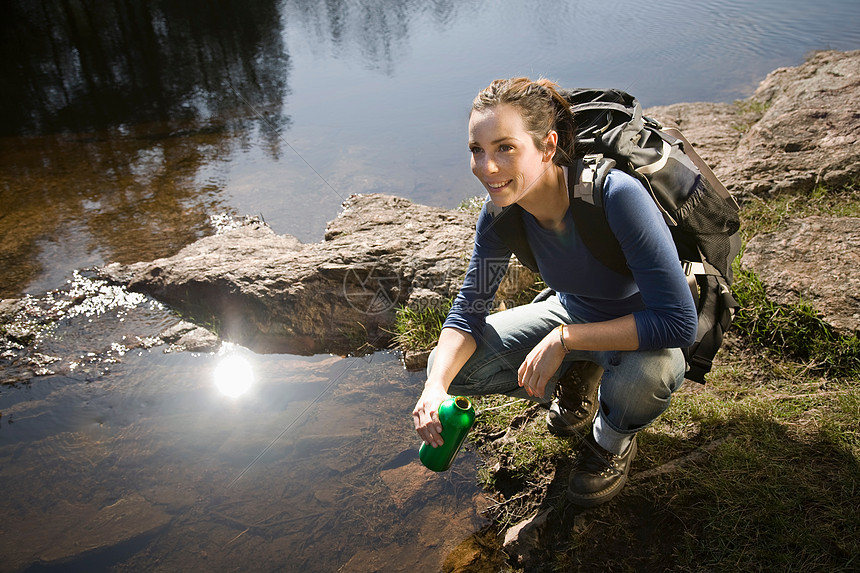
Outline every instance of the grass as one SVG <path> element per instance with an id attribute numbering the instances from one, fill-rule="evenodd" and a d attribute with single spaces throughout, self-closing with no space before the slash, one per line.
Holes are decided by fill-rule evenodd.
<path id="1" fill-rule="evenodd" d="M 860 489 L 860 439 L 858 423 L 860 385 L 856 378 L 834 387 L 819 384 L 814 388 L 775 376 L 742 397 L 737 397 L 731 380 L 725 387 L 720 376 L 704 395 L 681 394 L 664 417 L 643 435 L 642 450 L 654 450 L 648 461 L 658 463 L 690 447 L 666 437 L 672 428 L 685 427 L 690 434 L 684 441 L 702 444 L 719 439 L 725 440 L 702 461 L 682 466 L 676 471 L 646 484 L 640 493 L 679 517 L 685 526 L 683 541 L 670 557 L 681 570 L 723 569 L 729 563 L 734 570 L 813 571 L 824 569 L 842 571 L 855 570 L 860 563 L 860 539 L 853 532 L 860 530 Z M 782 388 L 767 387 L 782 382 Z"/>
<path id="2" fill-rule="evenodd" d="M 485 487 L 498 489 L 511 487 L 511 482 L 523 482 L 548 470 L 553 459 L 560 455 L 567 455 L 568 449 L 562 441 L 547 439 L 548 433 L 537 431 L 520 434 L 516 440 L 507 440 L 504 435 L 494 440 L 495 455 L 504 458 L 506 462 L 502 473 L 502 467 L 495 468 L 484 466 L 479 470 L 479 480 Z M 527 401 L 498 396 L 487 396 L 477 399 L 481 407 L 478 411 L 482 418 L 482 424 L 489 428 L 505 428 L 505 435 L 508 428 L 518 429 L 533 418 L 537 409 Z M 486 411 L 490 408 L 498 408 L 494 411 Z"/>
<path id="3" fill-rule="evenodd" d="M 746 133 L 755 123 L 759 121 L 764 114 L 770 107 L 770 102 L 762 102 L 751 98 L 744 100 L 737 100 L 734 102 L 736 111 L 737 121 L 732 124 L 732 128 L 742 133 Z"/>
<path id="4" fill-rule="evenodd" d="M 811 193 L 803 194 L 789 193 L 766 199 L 755 197 L 749 198 L 742 208 L 742 216 L 743 226 L 741 230 L 742 237 L 746 240 L 758 234 L 780 230 L 788 219 L 799 218 L 817 215 L 835 217 L 860 217 L 860 182 L 856 182 L 837 190 L 829 189 L 822 185 L 816 186 Z"/>
<path id="5" fill-rule="evenodd" d="M 841 335 L 821 319 L 820 315 L 810 303 L 802 301 L 791 305 L 778 304 L 768 299 L 763 285 L 756 273 L 746 270 L 738 270 L 733 290 L 741 307 L 733 325 L 754 347 L 761 348 L 773 356 L 785 356 L 805 362 L 810 372 L 839 377 L 860 377 L 860 341 L 858 337 Z"/>
<path id="6" fill-rule="evenodd" d="M 454 299 L 447 299 L 438 307 L 431 307 L 420 309 L 414 309 L 404 305 L 398 308 L 395 318 L 393 341 L 397 348 L 405 352 L 419 352 L 431 349 L 435 344 L 441 331 L 443 323 Z"/>

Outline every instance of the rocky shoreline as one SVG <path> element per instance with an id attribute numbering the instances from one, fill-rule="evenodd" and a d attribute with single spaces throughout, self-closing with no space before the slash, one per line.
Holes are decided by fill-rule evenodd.
<path id="1" fill-rule="evenodd" d="M 358 195 L 348 198 L 339 217 L 328 224 L 323 242 L 305 244 L 288 235 L 277 235 L 261 221 L 249 217 L 215 235 L 198 240 L 171 257 L 128 265 L 110 264 L 94 270 L 95 278 L 130 292 L 148 295 L 191 321 L 171 326 L 160 339 L 173 341 L 176 349 L 212 349 L 222 338 L 264 352 L 360 354 L 389 346 L 396 308 L 402 304 L 418 309 L 436 305 L 457 292 L 471 251 L 475 214 L 418 205 L 402 198 L 384 195 Z M 860 52 L 824 52 L 814 53 L 804 65 L 772 71 L 750 98 L 737 104 L 687 103 L 648 109 L 645 114 L 680 128 L 740 202 L 766 201 L 787 193 L 810 193 L 820 185 L 836 190 L 860 181 L 860 121 Z M 813 305 L 836 330 L 848 334 L 860 332 L 860 250 L 860 219 L 852 217 L 793 219 L 783 230 L 751 238 L 744 251 L 742 265 L 755 271 L 777 303 L 803 300 Z M 0 318 L 4 360 L 12 364 L 33 359 L 33 333 L 40 321 L 21 299 L 0 302 Z M 504 301 L 535 278 L 515 263 L 498 297 Z M 421 367 L 423 356 L 406 357 L 410 367 Z M 35 377 L 41 371 L 35 366 L 29 370 Z"/>

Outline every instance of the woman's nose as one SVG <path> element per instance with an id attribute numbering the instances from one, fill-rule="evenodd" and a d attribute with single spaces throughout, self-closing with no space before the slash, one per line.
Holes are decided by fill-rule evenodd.
<path id="1" fill-rule="evenodd" d="M 498 167 L 496 163 L 492 158 L 488 157 L 484 157 L 481 162 L 480 167 L 482 172 L 488 174 L 492 174 L 498 172 Z"/>

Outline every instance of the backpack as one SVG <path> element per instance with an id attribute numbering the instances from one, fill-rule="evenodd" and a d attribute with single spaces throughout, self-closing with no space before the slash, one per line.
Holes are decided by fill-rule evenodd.
<path id="1" fill-rule="evenodd" d="M 623 253 L 608 224 L 603 207 L 603 182 L 610 169 L 617 167 L 637 178 L 651 194 L 670 230 L 695 301 L 698 317 L 697 337 L 693 345 L 683 350 L 687 365 L 686 378 L 703 384 L 738 306 L 730 290 L 733 279 L 732 263 L 740 249 L 738 204 L 678 130 L 665 128 L 655 120 L 643 116 L 639 102 L 631 95 L 619 90 L 574 89 L 559 92 L 570 102 L 576 124 L 574 143 L 576 163 L 568 169 L 571 212 L 581 239 L 600 262 L 619 273 L 632 276 Z M 515 204 L 502 209 L 497 208 L 488 200 L 484 207 L 494 219 L 494 228 L 523 265 L 537 273 L 537 265 L 527 241 L 520 207 Z"/>

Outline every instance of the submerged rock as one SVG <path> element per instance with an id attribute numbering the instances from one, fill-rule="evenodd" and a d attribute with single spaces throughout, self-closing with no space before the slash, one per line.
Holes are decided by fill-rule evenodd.
<path id="1" fill-rule="evenodd" d="M 156 534 L 170 523 L 171 518 L 164 510 L 153 505 L 137 493 L 131 495 L 101 509 L 93 515 L 84 517 L 53 540 L 52 544 L 41 554 L 40 565 L 67 568 L 72 571 L 96 566 L 99 555 L 138 543 Z"/>

